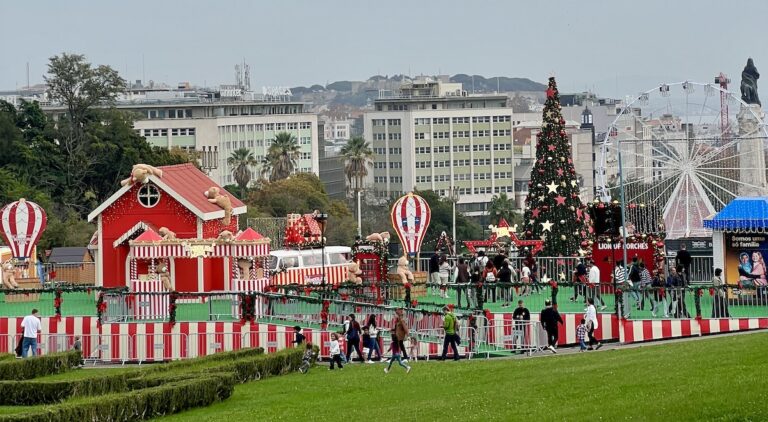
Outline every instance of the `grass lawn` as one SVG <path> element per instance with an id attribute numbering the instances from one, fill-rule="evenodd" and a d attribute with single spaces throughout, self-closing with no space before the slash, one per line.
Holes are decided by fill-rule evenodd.
<path id="1" fill-rule="evenodd" d="M 717 337 L 685 342 L 651 345 L 635 348 L 529 359 L 447 362 L 416 362 L 410 375 L 397 366 L 388 376 L 383 373 L 383 365 L 350 365 L 342 371 L 329 371 L 323 366 L 314 367 L 307 375 L 293 374 L 237 386 L 234 395 L 224 402 L 169 417 L 163 420 L 198 420 L 221 421 L 252 420 L 337 420 L 341 419 L 385 421 L 396 420 L 612 420 L 629 418 L 643 420 L 768 420 L 768 406 L 765 402 L 765 392 L 768 387 L 767 332 L 745 335 Z"/>

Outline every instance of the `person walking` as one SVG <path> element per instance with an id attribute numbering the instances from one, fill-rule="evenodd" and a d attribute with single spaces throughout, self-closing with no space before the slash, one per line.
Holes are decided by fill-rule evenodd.
<path id="1" fill-rule="evenodd" d="M 409 328 L 407 323 L 403 315 L 403 308 L 399 308 L 395 310 L 396 316 L 394 326 L 394 331 L 395 335 L 393 338 L 398 342 L 398 348 L 402 354 L 403 359 L 406 364 L 409 358 L 405 348 L 404 341 L 408 336 L 409 332 Z"/>
<path id="2" fill-rule="evenodd" d="M 447 288 L 449 280 L 451 273 L 451 266 L 447 259 L 446 255 L 442 255 L 440 258 L 438 270 L 440 289 L 440 298 L 448 298 Z"/>
<path id="3" fill-rule="evenodd" d="M 713 307 L 712 312 L 712 318 L 730 318 L 727 300 L 727 290 L 722 278 L 722 269 L 716 267 L 712 281 L 714 293 Z"/>
<path id="4" fill-rule="evenodd" d="M 602 343 L 597 340 L 595 336 L 595 330 L 599 327 L 597 315 L 597 311 L 595 306 L 593 298 L 587 298 L 587 308 L 585 309 L 585 313 L 584 318 L 586 321 L 587 334 L 589 339 L 589 345 L 588 350 L 593 350 L 593 346 L 596 345 L 596 349 L 602 348 Z"/>
<path id="5" fill-rule="evenodd" d="M 682 269 L 682 271 L 679 271 L 679 275 L 683 280 L 685 285 L 688 285 L 690 282 L 690 269 L 692 262 L 692 257 L 687 250 L 687 245 L 684 243 L 682 243 L 679 250 L 676 255 L 675 260 L 675 266 Z"/>
<path id="6" fill-rule="evenodd" d="M 651 286 L 653 290 L 654 300 L 653 307 L 651 311 L 653 318 L 657 316 L 656 312 L 658 311 L 659 304 L 661 304 L 664 317 L 667 318 L 668 316 L 667 303 L 665 288 L 666 284 L 664 278 L 663 273 L 660 269 L 653 279 Z"/>
<path id="7" fill-rule="evenodd" d="M 627 272 L 623 260 L 617 260 L 612 276 L 614 287 L 616 313 L 620 312 L 622 317 L 627 318 L 630 316 L 630 312 L 629 297 L 627 292 L 628 286 Z"/>
<path id="8" fill-rule="evenodd" d="M 379 344 L 379 340 L 380 332 L 377 328 L 376 321 L 376 316 L 373 314 L 371 314 L 363 331 L 367 330 L 369 338 L 368 343 L 363 346 L 368 348 L 367 363 L 373 363 L 371 357 L 374 350 L 376 352 L 377 360 L 381 360 L 381 349 Z"/>
<path id="9" fill-rule="evenodd" d="M 580 294 L 586 299 L 586 286 L 587 270 L 586 266 L 583 261 L 580 260 L 574 272 L 573 280 L 574 286 L 574 296 L 569 300 L 572 302 L 576 302 Z"/>
<path id="10" fill-rule="evenodd" d="M 547 348 L 553 353 L 557 353 L 556 350 L 559 334 L 558 324 L 564 324 L 559 312 L 552 307 L 552 302 L 549 300 L 545 300 L 545 307 L 540 314 L 540 321 L 547 333 L 548 346 Z"/>
<path id="11" fill-rule="evenodd" d="M 600 305 L 600 310 L 604 310 L 606 308 L 605 303 L 601 295 L 600 270 L 593 260 L 588 260 L 589 267 L 588 278 L 589 288 L 588 286 L 589 296 L 595 301 L 599 301 Z"/>
<path id="12" fill-rule="evenodd" d="M 450 307 L 446 305 L 443 309 L 444 313 L 444 321 L 443 326 L 445 335 L 444 340 L 441 360 L 445 360 L 449 346 L 452 348 L 454 360 L 460 360 L 457 344 L 458 339 L 457 328 L 457 320 Z"/>
<path id="13" fill-rule="evenodd" d="M 37 309 L 32 309 L 31 314 L 25 317 L 22 321 L 21 325 L 23 329 L 23 337 L 21 354 L 22 358 L 26 358 L 28 353 L 30 347 L 32 356 L 37 356 L 38 341 L 37 340 L 38 333 L 43 329 L 39 318 Z"/>
<path id="14" fill-rule="evenodd" d="M 644 310 L 646 301 L 648 301 L 652 312 L 656 307 L 651 289 L 652 284 L 653 280 L 652 276 L 650 272 L 646 267 L 644 262 L 640 262 L 639 265 L 641 278 L 639 288 L 642 296 L 640 301 L 639 310 Z"/>
<path id="15" fill-rule="evenodd" d="M 585 341 L 586 335 L 587 330 L 584 317 L 582 318 L 578 326 L 576 331 L 578 343 L 579 341 L 580 352 L 584 352 L 587 348 Z"/>
<path id="16" fill-rule="evenodd" d="M 463 257 L 458 259 L 458 263 L 455 270 L 456 274 L 457 294 L 457 305 L 460 309 L 462 306 L 462 300 L 461 302 L 462 292 L 463 292 L 467 300 L 468 307 L 471 307 L 471 302 L 469 298 L 470 294 L 469 289 L 470 275 L 469 271 L 469 267 Z"/>
<path id="17" fill-rule="evenodd" d="M 339 335 L 335 332 L 331 334 L 331 340 L 329 343 L 329 351 L 331 358 L 330 366 L 329 370 L 334 370 L 334 364 L 338 365 L 339 369 L 343 369 L 343 366 L 341 356 L 341 350 L 339 342 Z"/>
<path id="18" fill-rule="evenodd" d="M 502 263 L 501 268 L 498 272 L 498 284 L 500 288 L 500 296 L 503 302 L 502 307 L 509 307 L 512 299 L 512 278 L 513 274 L 511 269 L 508 262 L 510 261 L 506 260 Z"/>
<path id="19" fill-rule="evenodd" d="M 346 349 L 346 354 L 348 361 L 352 362 L 352 356 L 351 354 L 353 350 L 357 353 L 358 359 L 361 362 L 365 361 L 363 355 L 360 350 L 361 334 L 361 328 L 359 324 L 356 320 L 354 314 L 349 314 L 348 317 L 349 324 L 345 334 L 347 342 Z"/>
<path id="20" fill-rule="evenodd" d="M 523 353 L 523 349 L 528 349 L 530 346 L 528 340 L 528 335 L 527 333 L 530 328 L 530 312 L 524 305 L 524 301 L 519 299 L 517 308 L 513 311 L 513 319 L 514 321 L 512 343 L 514 348 L 519 350 L 519 353 Z"/>
<path id="21" fill-rule="evenodd" d="M 487 261 L 481 277 L 483 283 L 495 285 L 498 278 L 498 272 L 494 266 L 492 261 Z M 484 299 L 487 303 L 489 299 L 489 292 L 493 289 L 495 289 L 495 286 L 485 286 L 484 292 L 485 290 Z M 495 295 L 494 293 L 493 297 L 495 301 Z"/>
<path id="22" fill-rule="evenodd" d="M 440 276 L 439 272 L 440 262 L 440 254 L 435 252 L 430 258 L 428 266 L 429 280 L 429 286 L 430 294 L 435 295 L 440 284 Z"/>
<path id="23" fill-rule="evenodd" d="M 631 293 L 631 295 L 634 300 L 635 307 L 638 311 L 640 308 L 640 297 L 638 291 L 640 285 L 641 277 L 641 271 L 639 266 L 640 262 L 638 257 L 634 255 L 628 274 L 627 290 Z"/>
<path id="24" fill-rule="evenodd" d="M 406 373 L 409 373 L 411 371 L 411 367 L 407 364 L 407 360 L 403 360 L 401 357 L 401 352 L 404 354 L 405 350 L 401 348 L 402 341 L 398 340 L 396 334 L 392 334 L 392 336 L 389 350 L 392 354 L 388 365 L 384 370 L 385 374 L 388 374 L 391 368 L 392 364 L 396 361 L 401 366 L 406 369 Z"/>

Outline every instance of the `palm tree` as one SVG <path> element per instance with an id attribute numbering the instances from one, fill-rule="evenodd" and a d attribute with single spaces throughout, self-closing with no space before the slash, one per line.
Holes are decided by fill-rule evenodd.
<path id="1" fill-rule="evenodd" d="M 341 150 L 341 159 L 345 164 L 344 172 L 351 186 L 354 179 L 354 186 L 354 190 L 357 203 L 358 229 L 358 236 L 362 236 L 361 229 L 361 207 L 360 194 L 363 184 L 363 179 L 368 175 L 367 166 L 373 162 L 374 154 L 369 144 L 362 137 L 356 136 L 351 138 Z"/>
<path id="2" fill-rule="evenodd" d="M 246 148 L 240 148 L 232 152 L 231 156 L 227 158 L 227 165 L 231 167 L 233 177 L 240 188 L 241 198 L 245 198 L 246 189 L 252 177 L 252 173 L 250 167 L 258 164 L 254 156 L 253 152 Z"/>
<path id="3" fill-rule="evenodd" d="M 297 166 L 297 161 L 300 157 L 300 146 L 294 136 L 286 132 L 282 132 L 277 134 L 272 144 L 268 149 L 267 153 L 262 163 L 262 175 L 266 176 L 268 173 L 270 181 L 275 181 L 287 178 L 294 172 Z"/>
<path id="4" fill-rule="evenodd" d="M 506 193 L 501 193 L 498 195 L 494 195 L 492 198 L 488 209 L 491 222 L 492 223 L 497 225 L 501 218 L 504 218 L 509 224 L 514 225 L 519 218 L 517 215 L 514 201 L 512 198 L 508 198 Z"/>
<path id="5" fill-rule="evenodd" d="M 367 167 L 373 163 L 374 155 L 369 143 L 365 141 L 362 137 L 356 136 L 351 138 L 341 150 L 341 158 L 345 165 L 345 174 L 351 186 L 354 179 L 354 189 L 356 192 L 362 189 L 362 181 L 368 174 Z"/>

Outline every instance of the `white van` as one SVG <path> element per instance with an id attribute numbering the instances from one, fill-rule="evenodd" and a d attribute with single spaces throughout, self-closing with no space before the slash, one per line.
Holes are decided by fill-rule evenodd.
<path id="1" fill-rule="evenodd" d="M 270 252 L 268 268 L 271 274 L 271 283 L 280 285 L 293 284 L 318 284 L 322 283 L 323 267 L 324 263 L 326 283 L 337 284 L 344 282 L 348 276 L 348 264 L 351 259 L 351 248 L 346 246 L 326 246 L 324 250 L 326 259 L 323 263 L 323 249 L 291 250 L 277 250 Z"/>

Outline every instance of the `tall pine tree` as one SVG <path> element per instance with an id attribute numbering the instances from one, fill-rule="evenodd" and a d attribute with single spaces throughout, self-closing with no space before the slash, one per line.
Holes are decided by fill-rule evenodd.
<path id="1" fill-rule="evenodd" d="M 585 208 L 580 199 L 576 174 L 572 159 L 571 145 L 564 127 L 566 122 L 562 116 L 559 95 L 554 77 L 550 77 L 547 92 L 547 96 L 543 112 L 543 121 L 536 145 L 536 159 L 531 174 L 525 212 L 526 237 L 544 240 L 544 248 L 540 255 L 557 257 L 578 256 L 581 242 L 589 235 L 585 221 Z"/>

